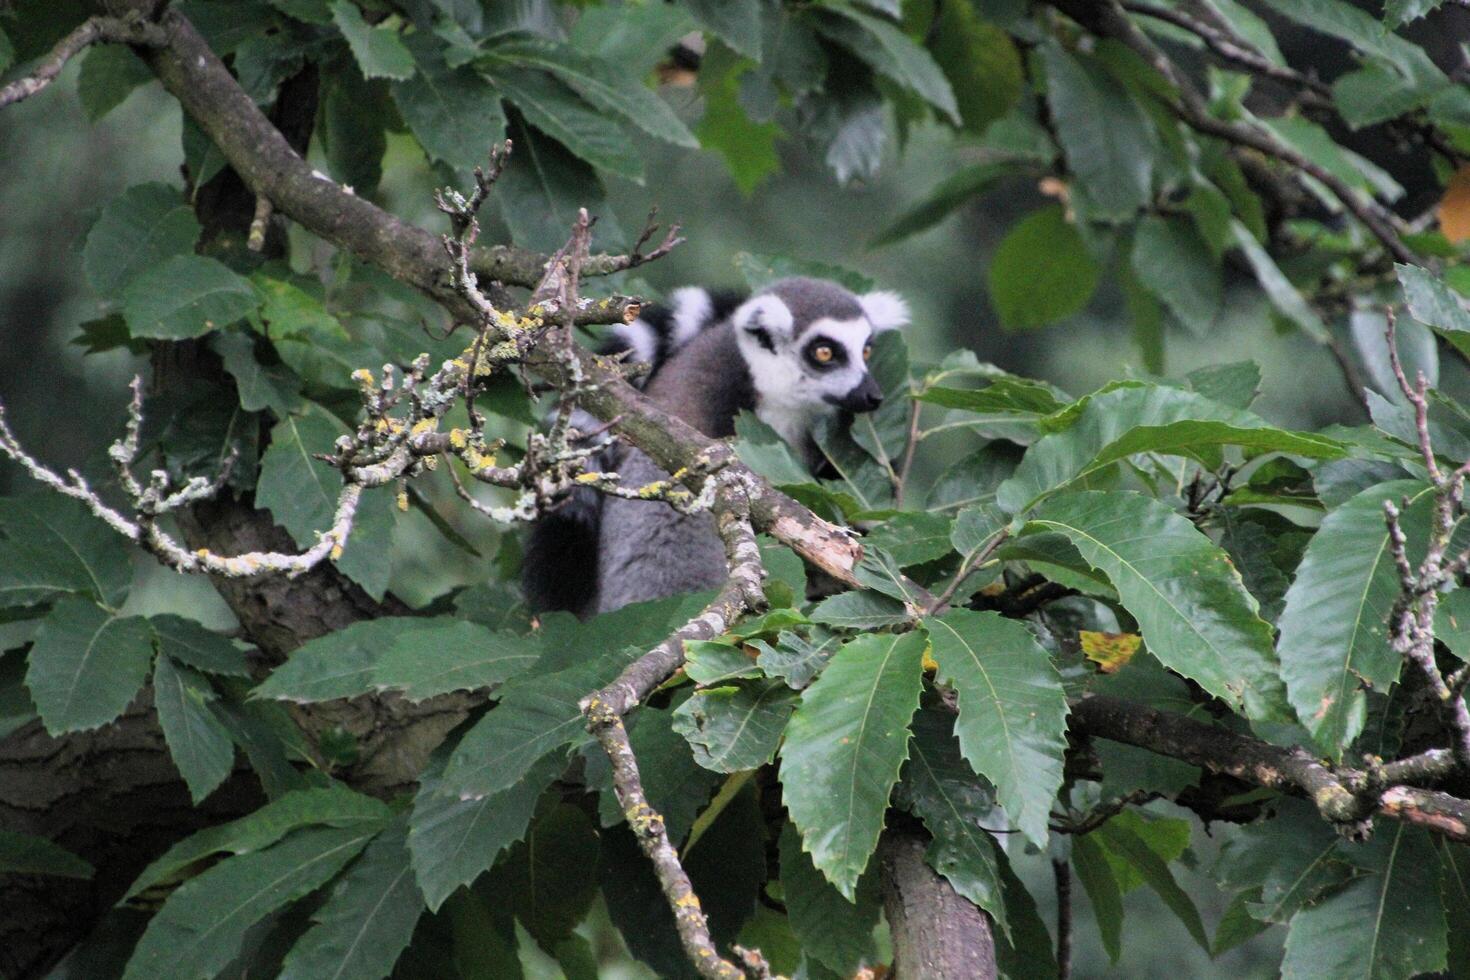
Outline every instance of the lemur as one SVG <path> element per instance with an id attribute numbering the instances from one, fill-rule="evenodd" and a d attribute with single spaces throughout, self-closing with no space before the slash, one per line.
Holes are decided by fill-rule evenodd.
<path id="1" fill-rule="evenodd" d="M 870 412 L 880 405 L 883 393 L 867 369 L 874 335 L 908 323 L 907 304 L 893 292 L 879 291 L 858 295 L 832 281 L 798 277 L 780 280 L 746 298 L 689 287 L 672 292 L 670 307 L 650 309 L 644 317 L 618 329 L 604 353 L 629 351 L 631 358 L 651 364 L 642 385 L 650 399 L 714 439 L 734 435 L 734 420 L 742 409 L 751 411 L 784 438 L 815 469 L 823 459 L 812 434 L 819 421 L 836 414 Z M 709 514 L 681 515 L 664 503 L 603 496 L 585 489 L 533 526 L 524 557 L 523 588 L 534 611 L 566 610 L 583 617 L 637 602 L 716 586 L 725 579 L 725 557 Z M 639 486 L 668 476 L 638 449 L 615 447 L 604 451 L 600 466 L 618 471 L 625 485 Z"/>

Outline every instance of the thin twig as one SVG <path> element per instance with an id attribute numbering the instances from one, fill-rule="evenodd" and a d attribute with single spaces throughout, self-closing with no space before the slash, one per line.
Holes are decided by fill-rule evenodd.
<path id="1" fill-rule="evenodd" d="M 1072 930 L 1072 885 L 1070 865 L 1066 860 L 1052 859 L 1052 864 L 1057 902 L 1057 928 L 1056 949 L 1057 973 L 1058 980 L 1069 980 L 1071 972 Z"/>
<path id="2" fill-rule="evenodd" d="M 45 89 L 60 73 L 68 62 L 91 45 L 99 43 L 122 43 L 151 47 L 162 47 L 168 43 L 168 33 L 159 25 L 139 20 L 126 20 L 114 17 L 94 16 L 85 21 L 57 43 L 31 74 L 17 79 L 0 89 L 0 108 L 26 99 Z"/>
<path id="3" fill-rule="evenodd" d="M 902 509 L 914 458 L 919 441 L 919 428 L 922 403 L 915 398 L 912 403 L 905 450 L 895 482 L 895 509 Z"/>

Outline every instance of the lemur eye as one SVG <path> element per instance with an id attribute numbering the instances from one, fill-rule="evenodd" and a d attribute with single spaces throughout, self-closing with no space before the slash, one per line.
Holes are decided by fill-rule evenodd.
<path id="1" fill-rule="evenodd" d="M 870 361 L 872 353 L 872 347 L 870 344 L 864 346 L 862 354 L 864 361 Z"/>
<path id="2" fill-rule="evenodd" d="M 831 362 L 835 355 L 833 348 L 828 345 L 818 345 L 812 349 L 811 355 L 816 362 L 825 364 Z"/>

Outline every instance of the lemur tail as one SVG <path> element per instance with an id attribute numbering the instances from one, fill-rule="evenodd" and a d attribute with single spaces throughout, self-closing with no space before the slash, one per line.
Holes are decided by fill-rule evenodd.
<path id="1" fill-rule="evenodd" d="M 602 495 L 588 488 L 577 488 L 558 508 L 532 524 L 523 557 L 522 587 L 530 608 L 535 612 L 562 610 L 585 616 L 595 607 Z M 634 383 L 643 388 L 676 353 L 702 331 L 725 320 L 746 298 L 746 294 L 726 290 L 714 291 L 694 286 L 673 290 L 666 305 L 650 305 L 632 324 L 618 325 L 599 350 L 607 356 L 628 350 L 630 360 L 649 364 L 649 370 Z M 609 437 L 599 436 L 603 445 L 593 465 L 604 472 L 618 469 L 618 447 Z M 572 418 L 572 426 L 583 432 L 595 431 L 601 423 L 589 414 L 577 409 Z"/>

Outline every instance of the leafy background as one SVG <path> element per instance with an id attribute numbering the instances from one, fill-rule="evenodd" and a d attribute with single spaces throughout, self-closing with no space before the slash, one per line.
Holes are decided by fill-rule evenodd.
<path id="1" fill-rule="evenodd" d="M 1131 335 L 1124 295 L 1108 282 L 1083 310 L 1039 331 L 1003 331 L 997 309 L 1015 319 L 1029 316 L 989 286 L 991 269 L 1008 261 L 998 247 L 1019 221 L 1055 221 L 1060 212 L 1032 179 L 1003 178 L 932 229 L 877 248 L 871 244 L 972 157 L 970 149 L 939 125 L 918 124 L 901 155 L 889 139 L 875 177 L 838 182 L 818 150 L 782 140 L 776 170 L 746 189 L 717 155 L 641 140 L 645 184 L 610 176 L 601 230 L 616 243 L 620 229 L 638 228 L 650 198 L 689 229 L 690 244 L 640 274 L 653 293 L 691 281 L 716 285 L 741 282 L 736 256 L 745 252 L 798 257 L 854 269 L 907 295 L 917 313 L 908 337 L 916 357 L 933 358 L 961 346 L 1011 371 L 1081 393 L 1143 368 Z M 0 213 L 6 216 L 6 234 L 0 238 L 0 348 L 7 352 L 0 390 L 20 436 L 60 464 L 83 463 L 105 445 L 137 361 L 119 349 L 84 359 L 75 343 L 76 327 L 99 312 L 83 277 L 80 245 L 104 201 L 145 180 L 175 183 L 182 136 L 178 108 L 152 84 L 144 84 L 94 126 L 74 94 L 83 65 L 68 67 L 57 94 L 0 112 Z M 1258 414 L 1287 429 L 1310 429 L 1353 413 L 1329 354 L 1298 333 L 1279 331 L 1262 293 L 1241 269 L 1230 268 L 1220 287 L 1221 318 L 1203 335 L 1170 325 L 1166 344 L 1168 373 L 1250 357 L 1265 367 Z M 1266 973 L 1280 956 L 1275 933 L 1255 940 L 1209 965 L 1153 890 L 1135 887 L 1122 897 L 1130 925 L 1117 968 L 1130 974 L 1160 971 Z M 395 589 L 406 595 L 434 595 L 451 579 L 477 574 L 474 562 L 439 562 L 437 533 L 413 513 L 395 532 Z M 140 562 L 124 613 L 149 616 L 175 609 L 220 626 L 229 615 L 203 583 L 180 580 Z M 442 181 L 407 137 L 389 135 L 381 200 L 396 213 L 431 226 L 430 189 Z M 1342 48 L 1317 35 L 1288 29 L 1281 35 L 1296 60 L 1330 66 L 1344 57 Z M 1094 918 L 1080 915 L 1078 976 L 1104 972 L 1110 937 L 1094 934 Z M 1013 845 L 1011 852 L 1049 918 L 1046 862 Z M 1212 842 L 1194 840 L 1200 887 L 1192 887 L 1193 868 L 1175 869 L 1185 892 L 1206 896 Z M 680 116 L 694 126 L 704 108 L 695 93 L 675 91 L 672 102 Z M 494 551 L 496 532 L 477 524 L 460 529 L 487 554 Z M 1426 175 L 1406 166 L 1402 178 L 1414 196 L 1433 192 Z M 1162 251 L 1172 247 L 1167 226 L 1144 229 Z M 715 143 L 721 133 L 695 125 L 696 132 Z M 1205 907 L 1205 917 L 1214 922 L 1224 909 Z M 500 237 L 506 229 L 490 224 L 486 236 Z M 188 679 L 168 679 L 182 690 Z"/>

